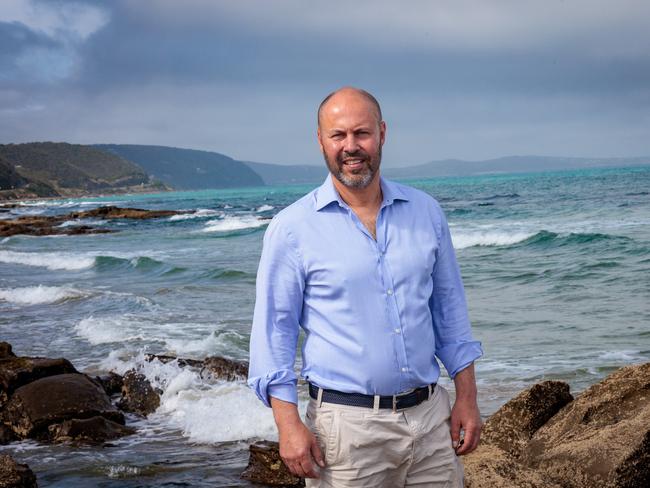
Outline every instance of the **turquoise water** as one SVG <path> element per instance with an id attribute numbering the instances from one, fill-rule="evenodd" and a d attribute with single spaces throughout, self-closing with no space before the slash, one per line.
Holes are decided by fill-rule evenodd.
<path id="1" fill-rule="evenodd" d="M 18 354 L 69 358 L 80 370 L 94 372 L 140 368 L 163 393 L 161 409 L 144 421 L 131 418 L 140 432 L 104 448 L 41 446 L 29 441 L 2 447 L 35 469 L 40 486 L 249 486 L 237 478 L 246 463 L 248 439 L 275 437 L 272 416 L 243 384 L 214 381 L 173 364 L 145 363 L 143 352 L 165 353 L 194 358 L 218 354 L 246 360 L 254 297 L 255 274 L 264 228 L 274 213 L 314 188 L 306 185 L 28 202 L 10 214 L 57 214 L 106 204 L 184 210 L 185 215 L 153 221 L 94 223 L 120 232 L 101 235 L 50 237 L 18 236 L 0 240 L 0 339 L 11 342 Z M 576 393 L 623 365 L 650 360 L 650 167 L 411 180 L 407 182 L 437 197 L 447 214 L 466 287 L 475 336 L 484 343 L 485 357 L 477 363 L 480 407 L 486 416 L 523 388 L 541 379 L 564 379 Z"/>

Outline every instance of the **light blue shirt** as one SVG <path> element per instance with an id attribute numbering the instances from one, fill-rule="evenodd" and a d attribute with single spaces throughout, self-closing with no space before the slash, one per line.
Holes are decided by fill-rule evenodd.
<path id="1" fill-rule="evenodd" d="M 322 388 L 368 394 L 391 395 L 436 382 L 440 374 L 437 356 L 452 378 L 482 355 L 481 344 L 472 338 L 463 286 L 446 219 L 437 201 L 422 191 L 380 178 L 383 198 L 376 222 L 376 241 L 340 196 L 329 175 L 321 186 L 278 213 L 271 221 L 265 233 L 256 286 L 256 299 L 250 344 L 250 364 L 248 384 L 268 407 L 270 396 L 297 404 L 297 377 L 294 366 L 300 326 L 304 331 L 302 377 Z"/>

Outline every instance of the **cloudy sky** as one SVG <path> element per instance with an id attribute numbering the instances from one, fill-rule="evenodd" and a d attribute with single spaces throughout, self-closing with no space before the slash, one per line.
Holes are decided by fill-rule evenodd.
<path id="1" fill-rule="evenodd" d="M 315 109 L 329 91 L 347 83 L 369 89 L 381 101 L 389 131 L 383 161 L 396 167 L 447 158 L 479 159 L 518 154 L 578 156 L 650 156 L 650 3 L 646 0 L 503 0 L 395 1 L 143 0 L 127 1 L 2 0 L 0 11 L 0 143 L 52 140 L 79 143 L 129 143 L 166 145 L 218 151 L 238 159 L 291 164 L 323 164 L 315 139 Z"/>

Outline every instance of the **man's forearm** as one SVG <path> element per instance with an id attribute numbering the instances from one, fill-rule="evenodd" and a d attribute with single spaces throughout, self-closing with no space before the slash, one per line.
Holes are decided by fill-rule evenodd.
<path id="1" fill-rule="evenodd" d="M 278 428 L 280 430 L 302 422 L 300 418 L 296 404 L 275 398 L 276 397 L 270 397 L 270 403 L 272 408 L 275 421 Z"/>
<path id="2" fill-rule="evenodd" d="M 293 474 L 302 477 L 315 478 L 319 476 L 314 461 L 321 467 L 325 466 L 321 450 L 313 434 L 305 425 L 300 418 L 296 404 L 275 398 L 270 396 L 270 400 L 279 434 L 280 456 Z"/>
<path id="3" fill-rule="evenodd" d="M 456 451 L 457 455 L 464 455 L 470 453 L 478 446 L 482 424 L 477 403 L 477 392 L 474 371 L 473 363 L 456 374 L 454 381 L 456 389 L 456 399 L 451 414 L 451 432 L 452 444 Z M 464 438 L 461 442 L 461 429 L 465 434 Z"/>
<path id="4" fill-rule="evenodd" d="M 469 366 L 457 373 L 454 379 L 456 394 L 456 399 L 464 401 L 476 401 L 477 397 L 477 392 L 474 369 L 474 365 L 472 362 Z"/>

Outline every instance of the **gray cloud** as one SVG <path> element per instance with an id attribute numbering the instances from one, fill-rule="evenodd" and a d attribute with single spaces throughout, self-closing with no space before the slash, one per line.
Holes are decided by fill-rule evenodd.
<path id="1" fill-rule="evenodd" d="M 0 14 L 0 59 L 0 73 L 12 73 L 0 79 L 0 142 L 53 139 L 75 142 L 114 142 L 164 144 L 215 150 L 243 159 L 292 163 L 321 163 L 314 138 L 315 107 L 326 93 L 342 84 L 355 84 L 373 91 L 383 103 L 390 136 L 385 152 L 387 164 L 406 164 L 447 157 L 478 159 L 516 153 L 580 155 L 650 155 L 647 137 L 650 108 L 650 38 L 645 24 L 650 15 L 650 3 L 638 1 L 611 2 L 586 0 L 559 2 L 505 1 L 408 2 L 356 2 L 333 1 L 325 3 L 247 1 L 141 0 L 134 2 L 56 2 L 66 16 L 42 8 L 45 3 L 14 2 L 41 14 Z"/>

